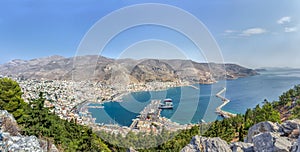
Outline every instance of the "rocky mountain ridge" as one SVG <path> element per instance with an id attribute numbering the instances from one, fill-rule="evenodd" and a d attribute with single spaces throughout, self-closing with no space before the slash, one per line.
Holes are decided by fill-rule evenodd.
<path id="1" fill-rule="evenodd" d="M 115 83 L 126 84 L 140 82 L 142 83 L 154 81 L 166 82 L 171 81 L 185 81 L 193 83 L 213 83 L 219 80 L 226 79 L 236 79 L 242 77 L 252 76 L 258 74 L 255 70 L 250 69 L 234 64 L 199 63 L 189 60 L 185 60 L 173 59 L 169 60 L 161 59 L 143 59 L 139 60 L 127 59 L 112 59 L 101 56 L 91 55 L 81 56 L 66 58 L 59 56 L 53 56 L 29 60 L 13 60 L 0 66 L 0 75 L 6 76 L 19 77 L 26 79 L 41 79 L 41 78 L 53 80 L 91 80 L 102 81 L 109 84 Z"/>
<path id="2" fill-rule="evenodd" d="M 194 136 L 190 143 L 181 150 L 181 152 L 203 152 L 201 151 L 207 152 L 211 151 L 218 152 L 274 152 L 300 152 L 300 141 L 299 130 L 300 122 L 299 118 L 294 120 L 288 120 L 281 124 L 269 122 L 269 121 L 257 123 L 250 128 L 247 135 L 244 140 L 244 142 L 236 142 L 228 144 L 223 140 L 218 137 L 214 138 L 210 138 L 198 136 Z"/>

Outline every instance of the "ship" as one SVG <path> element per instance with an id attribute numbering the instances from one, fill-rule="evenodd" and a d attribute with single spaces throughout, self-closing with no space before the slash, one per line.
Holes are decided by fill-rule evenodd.
<path id="1" fill-rule="evenodd" d="M 173 109 L 173 106 L 172 99 L 168 98 L 166 99 L 165 100 L 164 98 L 163 103 L 160 104 L 159 108 L 162 109 Z"/>

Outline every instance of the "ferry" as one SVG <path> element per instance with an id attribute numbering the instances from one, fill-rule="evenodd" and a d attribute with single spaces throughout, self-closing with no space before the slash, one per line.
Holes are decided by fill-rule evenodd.
<path id="1" fill-rule="evenodd" d="M 168 98 L 166 99 L 165 100 L 164 98 L 163 103 L 160 104 L 159 108 L 162 109 L 173 109 L 173 106 L 172 99 Z"/>

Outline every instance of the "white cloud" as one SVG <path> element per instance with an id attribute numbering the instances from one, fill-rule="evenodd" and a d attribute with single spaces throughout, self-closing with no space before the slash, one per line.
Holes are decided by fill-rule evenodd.
<path id="1" fill-rule="evenodd" d="M 243 36 L 248 36 L 262 34 L 267 32 L 265 29 L 261 28 L 250 28 L 248 29 L 247 29 L 243 31 L 242 31 L 240 35 Z"/>
<path id="2" fill-rule="evenodd" d="M 299 29 L 297 27 L 285 27 L 285 32 L 295 32 Z"/>
<path id="3" fill-rule="evenodd" d="M 231 33 L 235 33 L 237 31 L 231 30 L 226 30 L 223 32 L 230 34 Z"/>
<path id="4" fill-rule="evenodd" d="M 229 30 L 229 28 L 227 31 L 226 29 L 222 35 L 228 37 L 233 37 L 231 36 L 235 37 L 236 33 L 238 33 L 238 31 L 233 30 Z"/>
<path id="5" fill-rule="evenodd" d="M 277 23 L 283 25 L 281 24 L 285 24 L 291 22 L 291 17 L 290 16 L 286 16 L 284 17 L 283 17 L 278 20 L 277 19 Z"/>

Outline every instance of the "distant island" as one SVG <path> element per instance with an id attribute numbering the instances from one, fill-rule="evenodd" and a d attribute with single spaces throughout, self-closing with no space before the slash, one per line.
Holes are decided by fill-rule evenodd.
<path id="1" fill-rule="evenodd" d="M 264 68 L 258 68 L 260 69 L 255 69 L 255 71 L 260 72 L 264 72 L 268 70 Z"/>

